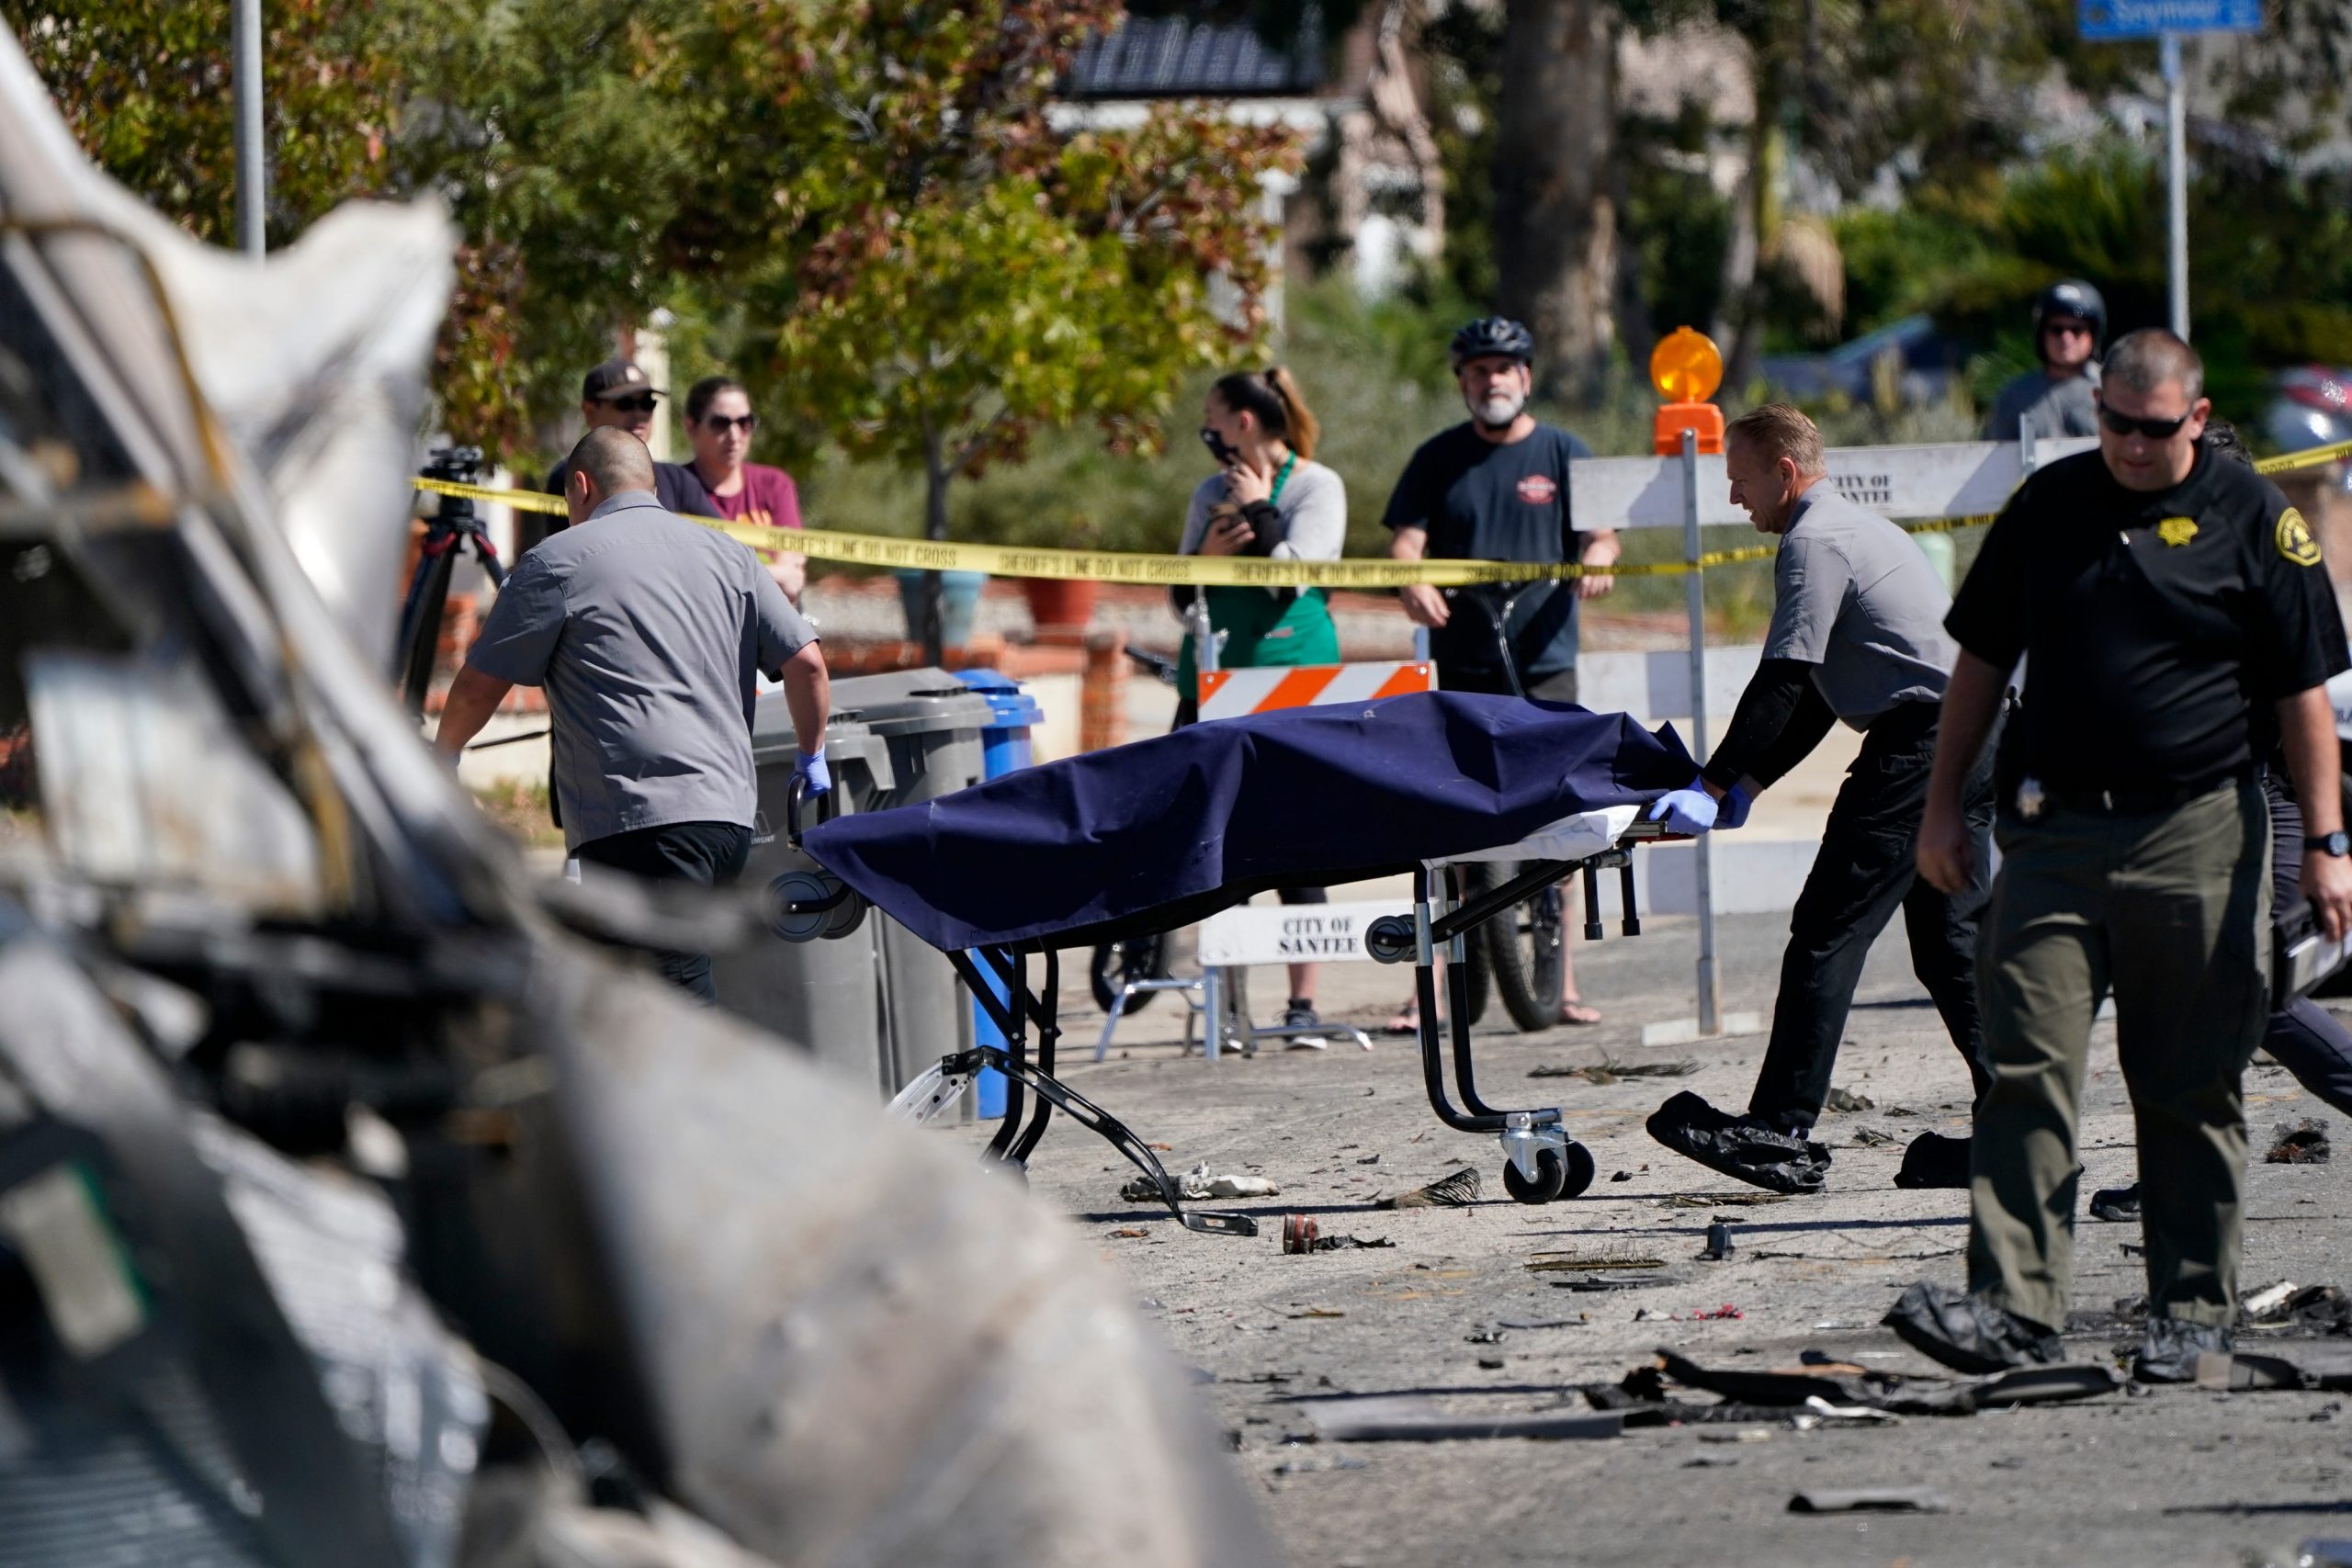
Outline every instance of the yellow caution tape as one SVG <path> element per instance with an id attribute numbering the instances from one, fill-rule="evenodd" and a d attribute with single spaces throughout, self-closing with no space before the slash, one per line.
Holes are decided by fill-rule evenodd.
<path id="1" fill-rule="evenodd" d="M 1619 563 L 1589 568 L 1577 563 L 1430 559 L 1409 561 L 1363 558 L 1321 561 L 1241 557 L 1178 556 L 934 541 L 811 529 L 782 530 L 694 515 L 690 518 L 766 554 L 794 552 L 815 559 L 894 569 L 975 571 L 996 577 L 1092 581 L 1155 586 L 1319 587 L 1378 592 L 1417 583 L 1445 587 L 1588 577 L 1666 577 L 1769 558 L 1778 547 L 1767 545 L 1703 553 L 1695 562 Z M 418 477 L 413 483 L 421 491 L 557 515 L 568 510 L 560 497 L 532 491 L 505 490 Z M 2352 441 L 2265 460 L 2256 466 L 2263 473 L 2274 473 L 2352 457 Z M 1902 524 L 1911 533 L 1946 533 L 1989 525 L 1994 514 Z"/>
<path id="2" fill-rule="evenodd" d="M 2352 440 L 2308 449 L 2257 461 L 2255 466 L 2257 471 L 2267 475 L 2352 457 Z"/>

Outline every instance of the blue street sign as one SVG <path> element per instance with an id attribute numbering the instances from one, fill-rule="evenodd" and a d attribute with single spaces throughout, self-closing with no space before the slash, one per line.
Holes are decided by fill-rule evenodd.
<path id="1" fill-rule="evenodd" d="M 2167 32 L 2187 33 L 2216 31 L 2251 33 L 2262 30 L 2261 0 L 2078 0 L 2078 32 L 2086 40 L 2111 40 L 2154 37 Z"/>

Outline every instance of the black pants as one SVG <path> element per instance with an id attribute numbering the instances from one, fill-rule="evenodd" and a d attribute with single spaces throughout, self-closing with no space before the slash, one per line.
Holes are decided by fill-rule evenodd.
<path id="1" fill-rule="evenodd" d="M 2269 1016 L 2261 1047 L 2312 1093 L 2340 1111 L 2352 1115 L 2352 1034 L 2326 1010 L 2309 997 L 2300 997 Z M 2300 877 L 2304 847 L 2303 821 L 2299 806 L 2273 775 L 2265 784 L 2272 822 L 2273 921 L 2279 921 L 2301 905 Z"/>
<path id="2" fill-rule="evenodd" d="M 1988 743 L 1966 790 L 1966 818 L 1972 831 L 1973 881 L 1961 895 L 1947 896 L 1916 875 L 1915 852 L 1934 753 L 1939 711 L 1934 704 L 1903 704 L 1874 721 L 1830 811 L 1819 852 L 1793 911 L 1768 1049 L 1748 1110 L 1786 1131 L 1808 1130 L 1822 1112 L 1856 987 L 1871 946 L 1900 908 L 1904 914 L 1915 973 L 1929 992 L 1981 1097 L 1989 1080 L 1984 1065 L 1975 973 L 1978 922 L 1989 892 L 1995 745 Z"/>
<path id="3" fill-rule="evenodd" d="M 746 866 L 752 838 L 750 828 L 724 822 L 686 822 L 633 830 L 584 842 L 574 851 L 576 858 L 651 881 L 684 881 L 708 887 L 727 886 L 740 877 Z M 711 976 L 711 958 L 707 953 L 656 952 L 662 977 L 708 1002 L 716 1002 L 718 992 Z"/>

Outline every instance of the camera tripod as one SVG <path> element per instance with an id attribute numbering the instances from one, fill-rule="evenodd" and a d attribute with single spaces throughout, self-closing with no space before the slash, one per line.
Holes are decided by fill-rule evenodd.
<path id="1" fill-rule="evenodd" d="M 506 576 L 495 546 L 469 499 L 443 495 L 429 524 L 403 604 L 394 667 L 405 705 L 413 717 L 421 717 L 432 675 L 454 567 L 460 553 L 469 547 L 496 588 L 503 585 Z M 422 470 L 424 477 L 463 483 L 476 482 L 482 460 L 479 447 L 435 448 Z"/>

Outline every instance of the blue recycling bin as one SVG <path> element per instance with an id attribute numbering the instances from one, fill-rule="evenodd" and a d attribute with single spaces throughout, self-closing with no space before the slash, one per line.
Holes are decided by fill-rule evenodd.
<path id="1" fill-rule="evenodd" d="M 959 671 L 957 679 L 987 698 L 992 710 L 990 719 L 981 731 L 985 778 L 993 779 L 1029 765 L 1033 760 L 1031 730 L 1044 717 L 1040 705 L 1012 679 L 994 670 Z M 983 1069 L 975 1086 L 977 1115 L 984 1119 L 1001 1117 L 1006 1106 L 1006 1086 L 1003 1077 L 993 1069 Z M 975 1002 L 975 1037 L 979 1043 L 1003 1047 L 1007 1042 L 986 1011 Z M 1001 1000 L 1006 994 L 984 964 L 980 967 Z"/>

